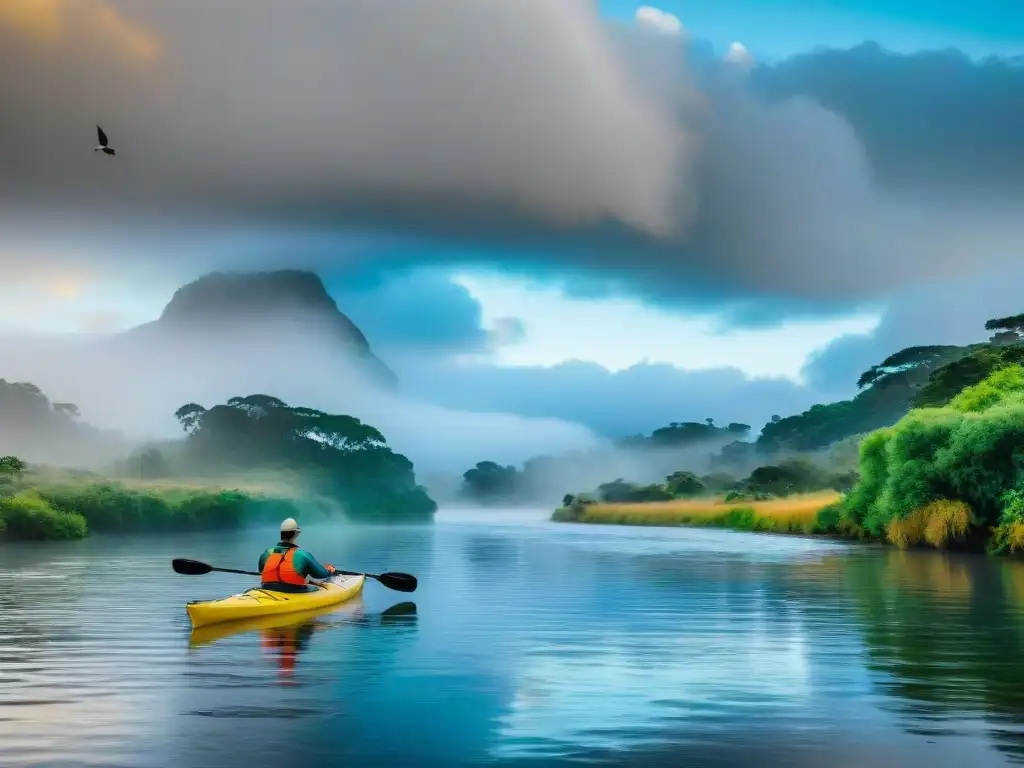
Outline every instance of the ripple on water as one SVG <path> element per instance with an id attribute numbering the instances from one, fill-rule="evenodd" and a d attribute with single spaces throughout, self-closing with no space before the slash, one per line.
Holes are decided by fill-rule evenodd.
<path id="1" fill-rule="evenodd" d="M 416 572 L 422 588 L 414 595 L 396 596 L 371 583 L 358 607 L 285 632 L 246 632 L 191 648 L 184 602 L 229 594 L 247 586 L 246 579 L 225 575 L 186 579 L 170 573 L 169 558 L 189 555 L 230 567 L 247 567 L 266 542 L 257 536 L 174 538 L 0 549 L 0 766 L 101 765 L 144 767 L 277 765 L 281 750 L 300 742 L 311 760 L 369 765 L 456 765 L 479 761 L 550 764 L 564 759 L 617 760 L 628 752 L 639 766 L 684 753 L 693 765 L 1001 765 L 1022 742 L 1024 668 L 1012 649 L 1024 638 L 1019 574 L 1000 575 L 990 563 L 909 557 L 815 540 L 706 531 L 558 525 L 510 514 L 496 523 L 464 515 L 424 529 L 339 528 L 308 532 L 333 563 Z M 381 610 L 411 597 L 417 615 L 390 626 L 378 618 Z"/>

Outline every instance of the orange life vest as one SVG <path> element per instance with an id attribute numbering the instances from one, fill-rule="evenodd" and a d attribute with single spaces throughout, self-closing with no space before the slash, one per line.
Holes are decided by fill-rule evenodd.
<path id="1" fill-rule="evenodd" d="M 296 547 L 289 547 L 284 554 L 271 551 L 261 572 L 261 579 L 263 584 L 282 583 L 297 586 L 302 586 L 307 584 L 306 578 L 295 570 L 293 563 L 294 555 L 297 549 Z"/>

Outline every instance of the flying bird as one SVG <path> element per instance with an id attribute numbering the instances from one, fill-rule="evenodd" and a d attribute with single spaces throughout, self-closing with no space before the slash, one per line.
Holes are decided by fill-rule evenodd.
<path id="1" fill-rule="evenodd" d="M 106 154 L 112 156 L 116 154 L 114 149 L 108 146 L 108 137 L 100 126 L 97 125 L 97 130 L 99 145 L 93 149 L 95 151 L 101 151 Z"/>

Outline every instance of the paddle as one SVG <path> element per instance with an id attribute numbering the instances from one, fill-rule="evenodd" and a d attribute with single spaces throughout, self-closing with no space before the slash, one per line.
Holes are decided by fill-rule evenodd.
<path id="1" fill-rule="evenodd" d="M 405 573 L 391 572 L 380 574 L 371 574 L 340 570 L 336 570 L 335 574 L 355 576 L 364 576 L 375 580 L 390 589 L 402 592 L 413 592 L 417 589 L 418 583 L 416 577 Z M 175 572 L 184 575 L 203 575 L 213 572 L 221 572 L 245 575 L 262 576 L 258 572 L 214 567 L 199 561 L 181 558 L 172 560 L 172 567 Z"/>

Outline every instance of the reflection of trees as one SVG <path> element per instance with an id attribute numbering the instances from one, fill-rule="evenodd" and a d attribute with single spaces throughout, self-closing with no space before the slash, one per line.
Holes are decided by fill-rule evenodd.
<path id="1" fill-rule="evenodd" d="M 513 568 L 518 565 L 520 557 L 520 550 L 518 544 L 496 536 L 473 536 L 467 540 L 463 546 L 463 551 L 468 562 L 475 567 L 488 568 L 495 567 L 505 569 Z"/>
<path id="2" fill-rule="evenodd" d="M 1024 761 L 1024 664 L 1018 655 L 1024 647 L 1024 622 L 1021 611 L 1024 604 L 1024 564 L 970 557 L 950 557 L 936 553 L 887 551 L 880 557 L 851 557 L 841 559 L 843 573 L 861 623 L 869 657 L 869 668 L 888 676 L 879 684 L 894 701 L 889 708 L 902 718 L 907 732 L 923 734 L 952 734 L 964 731 L 956 726 L 963 717 L 977 717 L 988 723 L 994 746 L 1017 761 Z"/>

